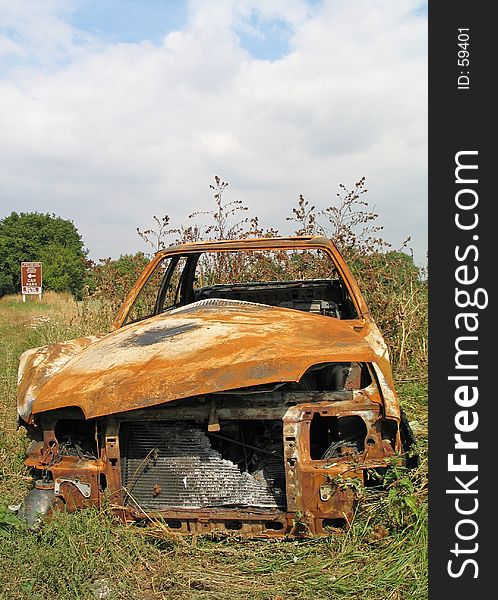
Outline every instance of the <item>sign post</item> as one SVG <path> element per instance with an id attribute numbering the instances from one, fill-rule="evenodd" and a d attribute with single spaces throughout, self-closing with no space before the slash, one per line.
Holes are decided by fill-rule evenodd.
<path id="1" fill-rule="evenodd" d="M 26 300 L 26 295 L 33 295 L 37 294 L 40 300 L 42 296 L 42 262 L 21 262 L 21 289 L 24 303 Z"/>

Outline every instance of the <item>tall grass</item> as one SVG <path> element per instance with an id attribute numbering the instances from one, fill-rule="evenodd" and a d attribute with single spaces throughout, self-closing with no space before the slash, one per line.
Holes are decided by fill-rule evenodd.
<path id="1" fill-rule="evenodd" d="M 16 427 L 16 405 L 17 371 L 20 355 L 27 349 L 46 345 L 62 340 L 109 331 L 110 321 L 108 313 L 94 303 L 77 303 L 70 294 L 45 292 L 40 302 L 37 297 L 28 299 L 24 304 L 21 296 L 5 296 L 0 299 L 0 504 L 17 503 L 25 494 L 29 486 L 30 479 L 23 465 L 26 440 L 22 429 L 18 431 Z"/>
<path id="2" fill-rule="evenodd" d="M 255 542 L 233 538 L 215 542 L 205 538 L 184 540 L 172 537 L 155 537 L 151 532 L 114 523 L 108 514 L 93 508 L 71 515 L 60 513 L 36 535 L 30 534 L 21 528 L 5 537 L 0 544 L 0 569 L 1 598 L 51 598 L 66 599 L 99 597 L 149 599 L 163 598 L 188 599 L 302 599 L 426 599 L 426 583 L 423 574 L 426 569 L 426 514 L 421 514 L 408 530 L 385 534 L 367 522 L 358 520 L 347 535 L 294 542 L 283 541 Z"/>

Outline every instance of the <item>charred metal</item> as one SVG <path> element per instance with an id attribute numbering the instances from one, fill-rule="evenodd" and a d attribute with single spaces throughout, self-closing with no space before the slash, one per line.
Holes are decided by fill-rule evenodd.
<path id="1" fill-rule="evenodd" d="M 158 253 L 140 277 L 115 320 L 115 330 L 106 336 L 76 340 L 29 351 L 22 356 L 19 372 L 18 413 L 32 440 L 25 463 L 32 469 L 35 484 L 22 509 L 32 523 L 34 507 L 45 514 L 61 506 L 69 510 L 100 503 L 108 496 L 114 512 L 126 521 L 139 521 L 159 517 L 173 530 L 182 533 L 230 531 L 253 537 L 324 534 L 351 521 L 355 504 L 354 487 L 341 484 L 348 477 L 367 482 L 370 472 L 388 468 L 395 455 L 406 455 L 414 439 L 400 410 L 392 380 L 387 350 L 354 279 L 334 245 L 323 237 L 298 237 L 202 243 L 172 247 Z M 332 279 L 308 279 L 285 281 L 203 283 L 196 273 L 204 255 L 219 256 L 229 252 L 320 251 L 333 267 Z M 145 286 L 164 263 L 150 315 L 128 322 Z M 174 274 L 182 258 L 183 270 Z"/>

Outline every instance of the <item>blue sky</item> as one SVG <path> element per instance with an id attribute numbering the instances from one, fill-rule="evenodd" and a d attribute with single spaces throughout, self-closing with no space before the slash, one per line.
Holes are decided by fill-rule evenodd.
<path id="1" fill-rule="evenodd" d="M 188 4 L 182 0 L 82 0 L 76 3 L 71 15 L 70 22 L 77 28 L 90 33 L 111 43 L 129 43 L 147 41 L 160 45 L 168 32 L 183 29 L 188 21 Z M 237 27 L 236 32 L 242 45 L 253 57 L 263 60 L 275 60 L 285 55 L 290 50 L 289 43 L 293 31 L 285 20 L 277 18 L 263 18 L 259 11 L 253 10 L 247 20 L 247 27 Z M 308 2 L 311 11 L 322 0 L 312 0 Z"/>
<path id="2" fill-rule="evenodd" d="M 75 3 L 70 19 L 71 24 L 78 29 L 87 31 L 110 43 L 120 42 L 125 43 L 139 42 L 148 40 L 155 44 L 161 44 L 164 37 L 168 32 L 184 28 L 187 22 L 187 7 L 185 2 L 181 0 L 82 0 Z"/>
<path id="3" fill-rule="evenodd" d="M 322 209 L 335 200 L 339 182 L 349 186 L 365 175 L 369 202 L 379 214 L 387 238 L 396 247 L 410 234 L 417 263 L 424 264 L 427 244 L 427 3 L 416 0 L 96 0 L 0 0 L 0 218 L 14 210 L 52 212 L 74 221 L 94 259 L 144 249 L 135 227 L 148 227 L 153 215 L 170 214 L 175 227 L 191 212 L 208 208 L 212 200 L 209 185 L 215 174 L 230 182 L 229 197 L 242 199 L 266 227 L 276 227 L 286 234 L 287 217 L 300 194 Z"/>

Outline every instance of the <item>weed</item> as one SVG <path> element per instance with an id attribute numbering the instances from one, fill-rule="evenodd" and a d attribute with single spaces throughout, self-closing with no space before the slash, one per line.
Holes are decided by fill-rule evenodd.
<path id="1" fill-rule="evenodd" d="M 12 511 L 8 507 L 0 505 L 0 536 L 7 536 L 12 529 L 20 527 L 22 523 Z"/>

